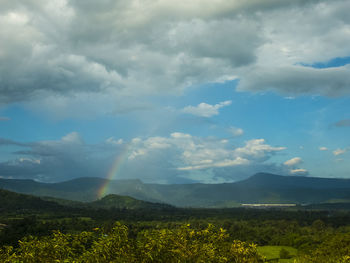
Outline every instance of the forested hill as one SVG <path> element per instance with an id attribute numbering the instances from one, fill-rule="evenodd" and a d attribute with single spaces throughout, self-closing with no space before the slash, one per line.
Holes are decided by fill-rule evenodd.
<path id="1" fill-rule="evenodd" d="M 99 199 L 99 191 L 107 182 L 109 186 L 107 194 L 115 194 L 132 197 L 144 201 L 160 203 L 166 203 L 177 206 L 190 207 L 231 207 L 238 206 L 242 203 L 287 203 L 308 204 L 341 202 L 343 203 L 350 202 L 350 179 L 318 178 L 314 177 L 290 176 L 285 176 L 263 173 L 259 173 L 245 180 L 234 183 L 212 184 L 175 184 L 171 185 L 157 184 L 146 184 L 138 180 L 114 180 L 110 181 L 102 178 L 81 178 L 59 183 L 41 183 L 30 180 L 24 180 L 0 179 L 0 188 L 7 189 L 12 191 L 40 196 L 48 196 L 86 202 L 91 202 Z"/>
<path id="2" fill-rule="evenodd" d="M 89 207 L 98 208 L 104 208 L 108 209 L 112 208 L 123 209 L 153 209 L 172 208 L 172 206 L 165 204 L 155 203 L 144 201 L 139 200 L 128 196 L 123 196 L 114 194 L 110 194 L 98 200 L 88 203 Z"/>
<path id="3" fill-rule="evenodd" d="M 20 194 L 6 190 L 0 189 L 0 211 L 9 212 L 54 212 L 71 210 L 74 211 L 77 209 L 83 209 L 87 210 L 92 209 L 125 209 L 129 210 L 138 209 L 152 209 L 150 210 L 173 208 L 171 205 L 154 203 L 138 200 L 131 197 L 112 194 L 106 196 L 98 200 L 91 202 L 85 202 L 85 203 L 63 199 L 59 199 L 50 197 L 39 197 L 26 194 Z"/>
<path id="4" fill-rule="evenodd" d="M 0 213 L 3 211 L 9 212 L 14 211 L 30 211 L 32 212 L 45 210 L 46 211 L 56 211 L 64 207 L 59 204 L 52 201 L 42 200 L 41 198 L 29 195 L 22 194 L 16 193 L 9 191 L 0 189 Z"/>

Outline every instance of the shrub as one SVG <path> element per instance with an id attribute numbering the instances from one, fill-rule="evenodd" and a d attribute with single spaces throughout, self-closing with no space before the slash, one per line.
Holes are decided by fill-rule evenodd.
<path id="1" fill-rule="evenodd" d="M 290 254 L 290 252 L 284 248 L 283 247 L 280 251 L 279 256 L 281 259 L 288 259 L 292 257 Z"/>

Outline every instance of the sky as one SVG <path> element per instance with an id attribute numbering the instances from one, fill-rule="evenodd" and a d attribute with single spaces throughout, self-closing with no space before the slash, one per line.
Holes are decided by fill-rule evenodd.
<path id="1" fill-rule="evenodd" d="M 103 0 L 99 1 L 57 0 L 0 0 L 0 178 L 33 179 L 37 181 L 54 182 L 89 176 L 113 179 L 139 179 L 147 183 L 219 183 L 240 181 L 260 171 L 284 175 L 342 178 L 350 178 L 350 15 L 350 0 L 297 0 L 293 1 L 263 0 L 240 1 L 236 0 L 151 0 Z"/>

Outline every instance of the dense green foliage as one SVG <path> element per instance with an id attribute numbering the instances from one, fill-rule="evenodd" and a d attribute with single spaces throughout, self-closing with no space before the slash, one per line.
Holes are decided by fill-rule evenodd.
<path id="1" fill-rule="evenodd" d="M 218 229 L 211 225 L 202 230 L 191 228 L 189 224 L 173 229 L 158 229 L 146 230 L 139 232 L 135 238 L 130 238 L 130 233 L 127 226 L 117 223 L 110 232 L 106 233 L 102 231 L 90 232 L 82 232 L 78 234 L 63 234 L 58 231 L 47 237 L 39 238 L 30 236 L 19 242 L 19 248 L 5 247 L 0 251 L 0 262 L 12 262 L 121 262 L 228 262 L 256 263 L 265 261 L 258 253 L 255 245 L 237 241 L 230 242 L 226 231 L 221 228 Z"/>
<path id="2" fill-rule="evenodd" d="M 287 249 L 283 248 L 282 248 L 279 253 L 279 258 L 284 259 L 288 259 L 292 257 L 290 253 Z"/>
<path id="3" fill-rule="evenodd" d="M 294 229 L 300 228 L 299 238 L 299 254 L 296 258 L 295 250 L 289 247 L 267 246 L 259 250 L 250 242 L 239 241 L 226 230 L 221 227 L 215 227 L 211 224 L 205 226 L 203 221 L 193 220 L 192 225 L 174 222 L 135 222 L 128 225 L 119 223 L 107 224 L 101 228 L 93 228 L 88 231 L 69 231 L 65 234 L 59 231 L 39 237 L 30 235 L 24 238 L 15 246 L 2 246 L 0 253 L 0 262 L 265 262 L 259 252 L 269 258 L 294 258 L 289 261 L 280 261 L 284 262 L 317 263 L 350 262 L 350 227 L 336 229 L 323 226 L 318 220 L 310 226 L 301 227 L 294 225 Z M 241 229 L 241 236 L 255 230 L 257 236 L 264 231 L 253 225 L 252 222 L 232 222 L 232 225 L 246 224 L 245 230 Z M 284 233 L 278 225 L 282 222 L 275 222 L 275 231 L 279 231 L 280 243 L 296 242 L 292 240 L 288 241 L 283 239 Z M 269 256 L 269 252 L 277 254 L 273 250 L 279 251 L 279 256 Z M 300 233 L 306 231 L 307 235 L 303 237 Z"/>
<path id="4" fill-rule="evenodd" d="M 126 262 L 132 260 L 139 260 L 147 254 L 155 261 L 166 255 L 173 257 L 174 250 L 184 256 L 179 249 L 195 251 L 204 247 L 213 249 L 222 253 L 228 253 L 228 244 L 240 244 L 245 247 L 249 244 L 255 243 L 265 249 L 275 245 L 277 256 L 283 247 L 293 247 L 299 254 L 295 258 L 295 252 L 290 253 L 297 262 L 349 262 L 350 248 L 350 221 L 342 214 L 310 221 L 308 217 L 323 215 L 319 213 L 301 214 L 293 212 L 296 219 L 290 219 L 291 215 L 282 211 L 261 211 L 249 210 L 244 220 L 234 218 L 206 217 L 204 212 L 201 217 L 199 211 L 194 210 L 191 218 L 175 220 L 169 217 L 159 220 L 160 214 L 166 212 L 157 210 L 149 210 L 148 214 L 153 214 L 156 220 L 138 221 L 135 213 L 121 224 L 115 225 L 114 220 L 107 217 L 103 220 L 99 218 L 76 217 L 56 218 L 43 215 L 41 217 L 31 216 L 23 218 L 3 218 L 0 222 L 7 223 L 0 230 L 0 242 L 3 246 L 2 257 L 7 257 L 14 261 L 15 257 L 24 257 L 25 253 L 33 254 L 38 253 L 44 258 L 48 256 L 45 251 L 58 242 L 63 242 L 59 247 L 66 246 L 69 252 L 67 257 L 73 253 L 76 262 L 89 262 L 87 261 L 80 261 L 83 255 L 87 258 L 99 252 L 102 258 L 109 243 L 118 231 L 119 238 L 117 243 L 110 248 L 109 253 L 118 246 L 124 246 L 117 249 L 132 249 L 126 254 L 133 255 L 133 259 L 128 258 Z M 289 215 L 289 219 L 260 219 L 279 213 Z M 209 247 L 211 243 L 219 244 L 220 248 Z M 73 244 L 77 240 L 85 240 L 77 246 Z M 196 257 L 207 252 L 199 251 Z M 186 262 L 202 262 L 198 259 Z M 217 226 L 208 228 L 208 223 Z M 117 211 L 127 214 L 128 210 L 121 211 Z M 93 250 L 98 248 L 102 251 L 97 252 Z M 282 254 L 278 256 L 282 258 L 287 256 Z M 172 247 L 170 253 L 167 247 Z M 104 213 L 108 216 L 108 211 Z M 146 253 L 146 248 L 150 250 Z M 217 259 L 218 254 L 214 254 Z M 37 246 L 42 248 L 33 248 Z M 250 220 L 247 215 L 251 216 Z M 256 215 L 257 219 L 252 216 Z M 113 214 L 113 210 L 109 211 Z"/>
<path id="5" fill-rule="evenodd" d="M 350 262 L 350 233 L 332 235 L 326 239 L 307 255 L 302 258 L 301 262 L 318 263 L 335 263 Z"/>

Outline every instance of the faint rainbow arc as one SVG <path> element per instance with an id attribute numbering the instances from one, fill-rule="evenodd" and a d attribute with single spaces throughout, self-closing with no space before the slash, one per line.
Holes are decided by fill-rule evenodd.
<path id="1" fill-rule="evenodd" d="M 121 153 L 118 154 L 113 163 L 107 175 L 106 180 L 103 184 L 99 189 L 97 194 L 99 199 L 106 195 L 111 182 L 116 176 L 119 172 L 120 171 L 123 164 L 126 160 L 127 159 L 130 148 L 130 144 L 126 144 L 121 152 Z"/>

